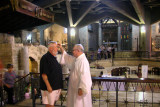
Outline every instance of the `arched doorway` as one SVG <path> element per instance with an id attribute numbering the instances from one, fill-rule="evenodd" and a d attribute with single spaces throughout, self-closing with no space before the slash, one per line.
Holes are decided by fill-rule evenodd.
<path id="1" fill-rule="evenodd" d="M 36 60 L 35 62 L 35 59 L 31 57 L 29 57 L 29 72 L 39 73 L 38 72 L 38 64 Z"/>

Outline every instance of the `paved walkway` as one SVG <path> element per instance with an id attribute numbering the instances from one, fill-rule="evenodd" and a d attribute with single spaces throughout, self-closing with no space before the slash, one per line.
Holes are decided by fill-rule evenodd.
<path id="1" fill-rule="evenodd" d="M 9 104 L 6 104 L 5 107 L 32 107 L 32 99 L 29 99 L 25 100 L 21 102 L 19 102 L 13 105 Z M 36 107 L 45 107 L 45 105 L 43 105 L 40 103 L 40 99 L 37 99 L 36 102 Z M 57 107 L 65 107 L 63 106 L 54 106 Z"/>
<path id="2" fill-rule="evenodd" d="M 19 102 L 13 105 L 10 104 L 6 104 L 6 107 L 32 107 L 32 99 L 29 99 L 25 100 L 21 102 Z M 36 100 L 36 106 L 39 107 L 45 107 L 45 106 L 40 104 L 40 100 L 38 100 L 40 99 Z"/>

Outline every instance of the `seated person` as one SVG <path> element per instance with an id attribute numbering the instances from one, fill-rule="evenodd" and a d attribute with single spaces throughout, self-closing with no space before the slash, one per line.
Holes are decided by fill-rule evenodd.
<path id="1" fill-rule="evenodd" d="M 32 95 L 31 90 L 32 92 L 31 83 L 28 83 L 27 87 L 25 89 L 26 94 L 25 92 L 25 98 L 27 99 L 31 98 L 31 93 Z M 34 93 L 36 97 L 37 94 L 37 90 L 38 89 L 34 88 Z"/>
<path id="2" fill-rule="evenodd" d="M 103 77 L 103 71 L 101 71 L 99 77 Z"/>

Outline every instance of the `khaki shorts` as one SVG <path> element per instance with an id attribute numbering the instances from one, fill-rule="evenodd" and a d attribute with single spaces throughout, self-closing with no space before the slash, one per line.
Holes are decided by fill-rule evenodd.
<path id="1" fill-rule="evenodd" d="M 53 90 L 50 94 L 48 91 L 41 90 L 42 98 L 42 103 L 45 104 L 54 105 L 55 101 L 57 101 L 59 98 L 61 91 L 61 89 L 57 90 Z"/>

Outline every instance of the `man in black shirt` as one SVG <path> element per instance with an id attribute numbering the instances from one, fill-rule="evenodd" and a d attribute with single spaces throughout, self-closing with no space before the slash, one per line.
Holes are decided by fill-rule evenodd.
<path id="1" fill-rule="evenodd" d="M 42 97 L 42 101 L 46 106 L 47 107 L 54 107 L 55 100 L 56 101 L 57 101 L 59 97 L 63 84 L 62 77 L 62 70 L 61 66 L 58 62 L 56 58 L 57 52 L 58 52 L 57 43 L 52 41 L 50 43 L 49 41 L 48 48 L 48 52 L 42 56 L 41 60 L 40 61 L 40 85 Z"/>

